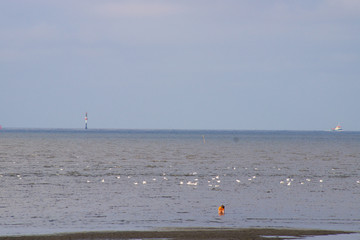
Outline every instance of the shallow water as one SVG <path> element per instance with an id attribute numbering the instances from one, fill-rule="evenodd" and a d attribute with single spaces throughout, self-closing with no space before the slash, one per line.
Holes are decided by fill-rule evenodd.
<path id="1" fill-rule="evenodd" d="M 1 130 L 0 135 L 0 214 L 0 235 L 44 233 L 97 230 L 144 230 L 162 227 L 275 227 L 310 228 L 360 231 L 360 132 L 299 132 L 277 131 L 167 131 L 101 130 Z M 217 207 L 222 204 L 226 205 L 226 215 L 217 216 Z"/>
<path id="2" fill-rule="evenodd" d="M 343 234 L 335 235 L 317 236 L 313 236 L 302 238 L 304 240 L 356 240 L 360 239 L 360 234 L 358 233 L 353 233 L 351 234 Z"/>

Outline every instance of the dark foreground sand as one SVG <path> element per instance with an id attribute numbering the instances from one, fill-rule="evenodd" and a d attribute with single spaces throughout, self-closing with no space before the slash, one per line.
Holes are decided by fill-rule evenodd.
<path id="1" fill-rule="evenodd" d="M 286 229 L 260 229 L 256 228 L 252 229 L 228 229 L 206 228 L 177 228 L 173 229 L 164 229 L 156 231 L 115 231 L 93 232 L 66 233 L 47 235 L 21 236 L 0 236 L 0 240 L 77 240 L 86 240 L 91 239 L 95 240 L 126 239 L 184 239 L 188 240 L 193 239 L 212 239 L 216 240 L 225 239 L 260 240 L 267 239 L 289 239 L 289 236 L 298 237 L 313 236 L 322 235 L 345 234 L 350 232 L 319 230 L 308 230 Z"/>

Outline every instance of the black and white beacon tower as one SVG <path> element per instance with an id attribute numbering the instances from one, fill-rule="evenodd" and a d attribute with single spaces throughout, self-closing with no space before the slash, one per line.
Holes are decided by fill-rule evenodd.
<path id="1" fill-rule="evenodd" d="M 87 129 L 87 124 L 88 120 L 87 113 L 86 111 L 85 118 L 85 129 Z"/>

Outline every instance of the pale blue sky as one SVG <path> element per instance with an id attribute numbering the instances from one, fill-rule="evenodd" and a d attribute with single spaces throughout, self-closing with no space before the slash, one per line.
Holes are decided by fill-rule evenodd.
<path id="1" fill-rule="evenodd" d="M 89 116 L 88 128 L 171 129 L 309 130 L 327 130 L 339 123 L 347 130 L 360 130 L 360 20 L 360 0 L 303 0 L 299 1 L 279 0 L 217 0 L 145 1 L 85 0 L 22 0 L 12 1 L 0 0 L 0 123 L 3 127 L 50 128 L 83 128 L 85 111 Z"/>

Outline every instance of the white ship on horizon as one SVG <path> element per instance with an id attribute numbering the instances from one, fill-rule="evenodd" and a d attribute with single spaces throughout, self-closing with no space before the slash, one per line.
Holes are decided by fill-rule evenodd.
<path id="1" fill-rule="evenodd" d="M 333 131 L 343 131 L 342 127 L 338 124 L 336 127 L 331 129 Z"/>

